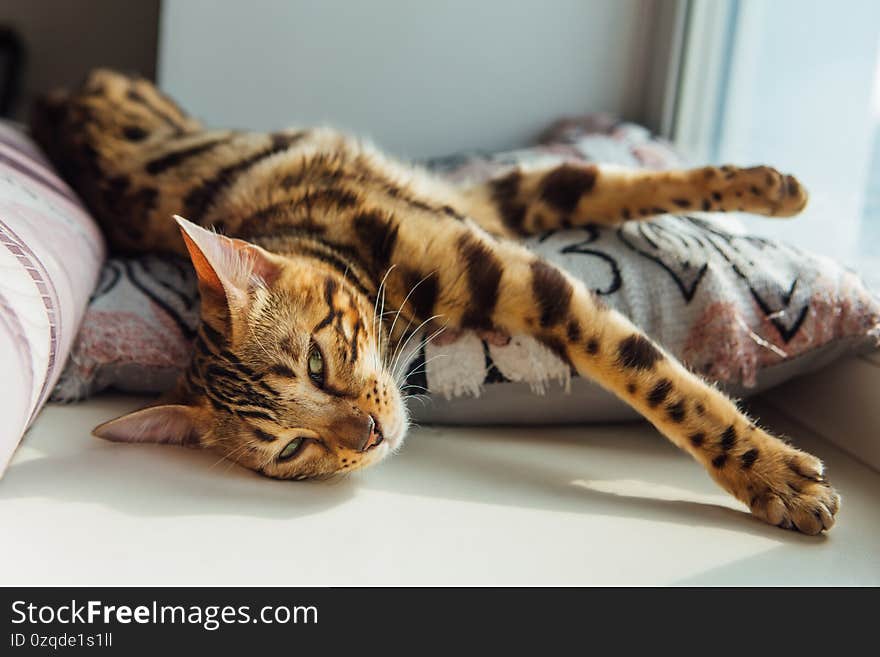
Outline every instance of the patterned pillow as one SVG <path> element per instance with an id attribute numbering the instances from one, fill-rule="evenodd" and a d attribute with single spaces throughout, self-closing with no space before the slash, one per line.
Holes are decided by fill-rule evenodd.
<path id="1" fill-rule="evenodd" d="M 593 226 L 530 237 L 528 246 L 578 277 L 688 365 L 742 397 L 821 366 L 844 353 L 874 348 L 880 335 L 880 305 L 856 276 L 833 262 L 787 245 L 744 233 L 736 217 L 688 213 L 610 228 Z M 171 385 L 185 356 L 197 317 L 197 296 L 188 265 L 179 261 L 149 257 L 132 260 L 111 260 L 106 265 L 67 368 L 54 392 L 56 399 L 77 399 L 107 387 L 140 392 L 159 391 Z M 636 416 L 623 404 L 591 382 L 572 378 L 569 368 L 538 342 L 518 335 L 501 347 L 467 334 L 450 345 L 425 345 L 411 367 L 410 383 L 425 387 L 434 403 L 413 406 L 417 420 L 436 422 L 525 422 L 602 421 Z M 668 144 L 651 136 L 646 129 L 601 115 L 556 124 L 536 147 L 504 153 L 459 155 L 429 162 L 428 166 L 454 181 L 484 179 L 515 164 L 540 160 L 580 160 L 655 168 L 679 167 L 686 164 Z"/>

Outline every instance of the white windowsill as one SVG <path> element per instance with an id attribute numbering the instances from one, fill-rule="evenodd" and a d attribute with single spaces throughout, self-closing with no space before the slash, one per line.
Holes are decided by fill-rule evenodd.
<path id="1" fill-rule="evenodd" d="M 4 536 L 0 580 L 6 584 L 300 585 L 433 584 L 858 584 L 880 584 L 880 514 L 876 513 L 880 475 L 825 440 L 764 404 L 756 413 L 767 427 L 795 436 L 797 444 L 823 458 L 845 501 L 838 524 L 828 536 L 806 537 L 766 525 L 748 515 L 741 505 L 717 488 L 701 468 L 643 423 L 608 426 L 539 428 L 424 428 L 414 431 L 402 453 L 383 466 L 324 484 L 267 480 L 205 454 L 173 447 L 114 445 L 89 437 L 94 424 L 139 405 L 141 399 L 100 398 L 72 406 L 50 405 L 42 412 L 0 484 L 0 522 Z"/>

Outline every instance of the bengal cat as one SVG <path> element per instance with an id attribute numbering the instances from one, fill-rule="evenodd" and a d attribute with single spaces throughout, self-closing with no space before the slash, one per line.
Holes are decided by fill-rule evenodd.
<path id="1" fill-rule="evenodd" d="M 363 143 L 327 129 L 289 130 L 269 134 L 207 130 L 148 82 L 103 70 L 92 73 L 78 91 L 52 94 L 35 108 L 33 133 L 100 222 L 116 252 L 187 252 L 198 275 L 203 318 L 188 369 L 163 402 L 100 425 L 94 432 L 107 440 L 164 442 L 206 448 L 270 477 L 300 479 L 354 470 L 379 461 L 400 447 L 408 424 L 401 383 L 404 344 L 419 329 L 473 330 L 492 335 L 531 334 L 582 374 L 598 382 L 643 414 L 660 432 L 702 464 L 722 487 L 768 523 L 813 534 L 832 527 L 840 498 L 824 478 L 822 462 L 760 429 L 729 399 L 688 370 L 567 273 L 542 260 L 518 243 L 517 237 L 556 228 L 637 220 L 680 208 L 721 212 L 735 208 L 770 216 L 790 216 L 804 209 L 808 196 L 796 179 L 768 167 L 715 167 L 663 172 L 633 171 L 583 164 L 513 170 L 484 184 L 459 189 L 383 155 Z"/>

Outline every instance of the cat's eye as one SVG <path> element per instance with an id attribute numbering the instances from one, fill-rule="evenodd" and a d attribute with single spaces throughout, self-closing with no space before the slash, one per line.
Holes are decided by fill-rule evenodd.
<path id="1" fill-rule="evenodd" d="M 324 385 L 325 371 L 323 356 L 316 344 L 312 343 L 308 355 L 307 365 L 309 377 L 316 386 L 321 387 Z"/>
<path id="2" fill-rule="evenodd" d="M 306 438 L 299 437 L 290 441 L 283 449 L 278 456 L 278 461 L 283 461 L 288 460 L 296 456 L 302 449 L 306 443 Z"/>

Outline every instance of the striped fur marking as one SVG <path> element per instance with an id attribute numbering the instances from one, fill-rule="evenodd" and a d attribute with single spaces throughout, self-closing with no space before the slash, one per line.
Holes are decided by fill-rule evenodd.
<path id="1" fill-rule="evenodd" d="M 740 456 L 741 463 L 743 469 L 747 469 L 751 467 L 757 459 L 759 453 L 757 449 L 753 448 L 747 451 Z"/>
<path id="2" fill-rule="evenodd" d="M 425 320 L 433 315 L 439 292 L 439 282 L 435 272 L 425 275 L 414 269 L 403 268 L 402 273 L 405 288 L 409 297 L 409 302 L 412 306 L 419 320 Z"/>
<path id="3" fill-rule="evenodd" d="M 254 428 L 253 431 L 255 436 L 260 440 L 266 442 L 274 442 L 276 439 L 276 437 L 258 428 Z"/>
<path id="4" fill-rule="evenodd" d="M 720 443 L 722 449 L 726 451 L 731 449 L 734 445 L 737 439 L 737 435 L 734 426 L 731 425 L 723 432 Z"/>
<path id="5" fill-rule="evenodd" d="M 503 269 L 501 262 L 491 249 L 470 233 L 465 233 L 458 239 L 458 247 L 464 263 L 470 297 L 461 321 L 464 328 L 491 330 L 493 326 L 491 318 L 498 299 L 499 288 Z"/>
<path id="6" fill-rule="evenodd" d="M 193 189 L 186 195 L 184 202 L 187 213 L 196 220 L 202 220 L 211 206 L 220 194 L 227 189 L 237 180 L 239 176 L 258 163 L 286 150 L 302 138 L 305 133 L 273 134 L 270 145 L 237 162 L 224 167 L 214 176 Z"/>
<path id="7" fill-rule="evenodd" d="M 177 113 L 180 117 L 174 117 L 169 113 L 158 107 L 136 90 L 132 88 L 127 91 L 127 98 L 145 108 L 148 112 L 174 130 L 175 134 L 182 134 L 185 129 L 183 113 L 174 103 L 167 99 L 162 100 Z"/>
<path id="8" fill-rule="evenodd" d="M 241 220 L 239 231 L 250 236 L 257 236 L 276 232 L 276 227 L 272 225 L 266 226 L 267 222 L 279 222 L 295 220 L 297 229 L 318 235 L 326 230 L 320 219 L 325 219 L 322 214 L 312 211 L 321 207 L 334 210 L 347 210 L 357 206 L 360 198 L 353 192 L 343 188 L 325 188 L 306 192 L 301 195 L 271 204 L 257 211 Z"/>
<path id="9" fill-rule="evenodd" d="M 289 367 L 283 364 L 279 363 L 275 363 L 269 367 L 268 372 L 280 377 L 287 378 L 297 378 L 296 372 Z"/>
<path id="10" fill-rule="evenodd" d="M 229 141 L 231 135 L 225 135 L 218 137 L 213 137 L 207 141 L 167 153 L 148 162 L 145 167 L 145 171 L 150 175 L 159 175 L 169 170 L 179 166 L 188 160 L 203 155 L 218 145 Z"/>
<path id="11" fill-rule="evenodd" d="M 647 397 L 647 402 L 650 407 L 656 407 L 663 403 L 674 387 L 672 383 L 669 379 L 662 379 L 652 388 Z"/>
<path id="12" fill-rule="evenodd" d="M 685 400 L 680 400 L 676 402 L 668 405 L 667 404 L 666 409 L 669 419 L 674 422 L 679 423 L 683 422 L 686 416 Z"/>
<path id="13" fill-rule="evenodd" d="M 382 216 L 379 212 L 371 211 L 366 211 L 357 214 L 353 220 L 353 225 L 359 240 L 366 248 L 371 257 L 374 268 L 385 268 L 390 263 L 397 242 L 399 227 L 390 219 Z"/>
<path id="14" fill-rule="evenodd" d="M 544 329 L 559 324 L 569 313 L 573 291 L 572 286 L 565 277 L 557 268 L 542 261 L 537 260 L 531 263 L 532 281 L 532 290 L 537 304 L 540 309 L 540 324 Z"/>
<path id="15" fill-rule="evenodd" d="M 491 197 L 499 211 L 503 222 L 508 228 L 517 233 L 523 232 L 526 215 L 526 206 L 517 199 L 522 178 L 522 174 L 517 168 L 503 177 L 495 179 L 490 182 L 490 189 Z"/>
<path id="16" fill-rule="evenodd" d="M 645 337 L 637 334 L 634 334 L 621 341 L 618 348 L 618 359 L 621 365 L 630 369 L 643 370 L 649 370 L 653 368 L 657 362 L 663 359 L 663 356 L 657 348 Z"/>
<path id="17" fill-rule="evenodd" d="M 541 184 L 540 197 L 549 205 L 566 214 L 573 212 L 584 194 L 590 192 L 595 186 L 598 170 L 594 165 L 563 165 L 554 169 L 546 175 Z"/>
<path id="18" fill-rule="evenodd" d="M 366 284 L 357 273 L 361 268 L 349 259 L 349 254 L 341 255 L 340 250 L 332 249 L 325 247 L 321 248 L 317 246 L 307 246 L 302 244 L 297 246 L 297 254 L 313 258 L 331 267 L 344 277 L 346 281 L 354 285 L 356 289 L 367 297 L 371 296 L 370 290 Z"/>
<path id="19" fill-rule="evenodd" d="M 586 344 L 586 350 L 590 355 L 594 356 L 598 355 L 600 348 L 600 341 L 596 338 L 590 338 Z"/>

